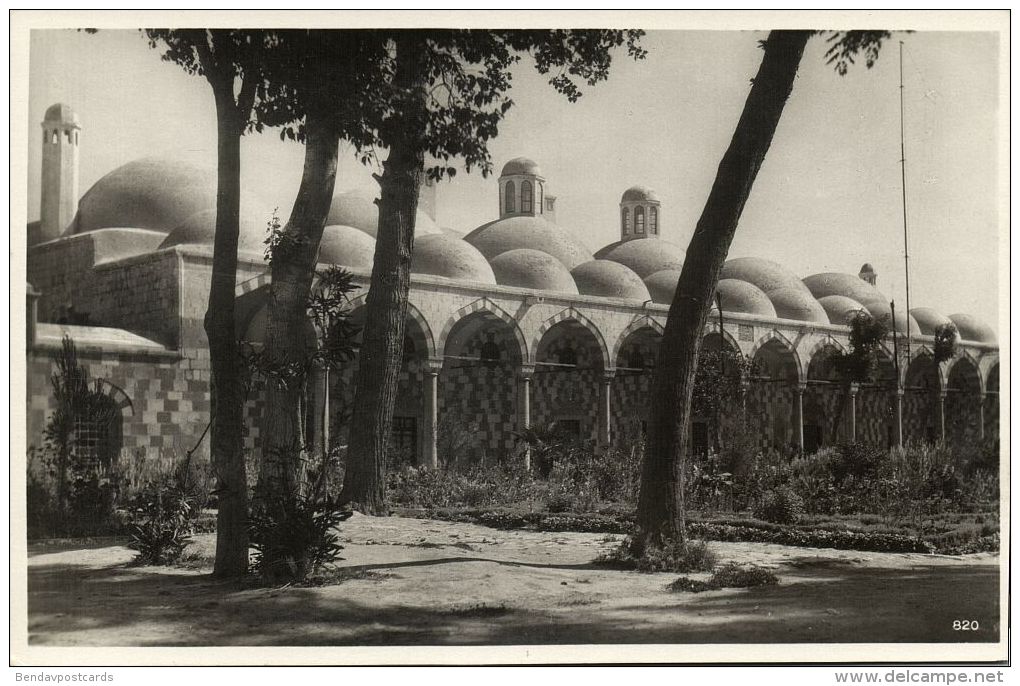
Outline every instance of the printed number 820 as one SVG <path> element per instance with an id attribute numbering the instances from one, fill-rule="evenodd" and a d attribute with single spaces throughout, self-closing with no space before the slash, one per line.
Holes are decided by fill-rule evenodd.
<path id="1" fill-rule="evenodd" d="M 955 620 L 953 623 L 953 630 L 960 631 L 975 631 L 979 629 L 979 622 L 976 620 Z"/>

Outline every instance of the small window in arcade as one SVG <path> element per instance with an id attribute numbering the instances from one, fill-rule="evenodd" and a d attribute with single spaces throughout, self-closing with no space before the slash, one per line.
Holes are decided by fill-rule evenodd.
<path id="1" fill-rule="evenodd" d="M 501 356 L 501 352 L 499 346 L 495 341 L 492 334 L 488 333 L 486 341 L 482 345 L 480 351 L 480 358 L 484 366 L 491 368 L 498 366 Z"/>
<path id="2" fill-rule="evenodd" d="M 635 234 L 645 234 L 645 223 L 644 208 L 639 206 L 635 208 Z"/>
<path id="3" fill-rule="evenodd" d="M 558 419 L 556 423 L 557 428 L 561 434 L 574 438 L 580 438 L 581 434 L 581 422 L 577 419 Z"/>
<path id="4" fill-rule="evenodd" d="M 415 417 L 401 416 L 394 416 L 391 431 L 391 447 L 397 455 L 414 457 L 417 444 L 417 429 Z"/>
<path id="5" fill-rule="evenodd" d="M 557 360 L 560 365 L 564 365 L 577 366 L 577 355 L 575 350 L 571 346 L 563 349 L 558 353 Z"/>
<path id="6" fill-rule="evenodd" d="M 106 396 L 101 396 L 97 405 L 89 414 L 79 414 L 74 417 L 73 438 L 76 454 L 87 462 L 96 465 L 109 465 L 115 461 L 120 451 L 122 440 L 121 434 L 122 430 L 120 414 L 112 400 Z"/>
<path id="7" fill-rule="evenodd" d="M 630 233 L 630 213 L 628 208 L 622 208 L 622 218 L 623 232 L 625 235 Z"/>
<path id="8" fill-rule="evenodd" d="M 658 228 L 658 213 L 656 207 L 651 207 L 649 211 L 649 230 L 652 235 L 657 234 Z"/>
<path id="9" fill-rule="evenodd" d="M 509 181 L 506 185 L 505 194 L 505 212 L 510 213 L 516 212 L 515 190 L 513 181 Z"/>

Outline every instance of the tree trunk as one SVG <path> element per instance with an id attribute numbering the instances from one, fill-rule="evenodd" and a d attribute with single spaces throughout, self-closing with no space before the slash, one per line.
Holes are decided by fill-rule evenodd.
<path id="1" fill-rule="evenodd" d="M 397 38 L 397 61 L 395 81 L 398 91 L 406 93 L 405 107 L 390 143 L 388 156 L 379 179 L 381 191 L 375 255 L 360 351 L 345 475 L 341 499 L 366 514 L 386 515 L 385 492 L 386 451 L 391 428 L 402 356 L 418 196 L 424 173 L 424 156 L 421 146 L 425 131 L 426 112 L 422 55 L 423 48 L 414 35 Z"/>
<path id="2" fill-rule="evenodd" d="M 244 392 L 240 374 L 234 315 L 240 196 L 240 139 L 243 127 L 233 96 L 233 79 L 213 85 L 217 109 L 218 133 L 217 151 L 218 157 L 216 224 L 209 305 L 205 318 L 205 329 L 209 342 L 212 372 L 211 394 L 212 406 L 211 452 L 218 493 L 217 538 L 214 574 L 218 576 L 239 576 L 245 574 L 248 566 L 247 503 L 247 486 L 244 457 L 242 449 Z"/>
<path id="3" fill-rule="evenodd" d="M 321 240 L 335 186 L 338 158 L 339 135 L 328 112 L 323 114 L 309 113 L 306 119 L 305 159 L 301 184 L 288 222 L 283 230 L 287 247 L 277 252 L 272 259 L 268 308 L 267 355 L 273 361 L 303 363 L 316 342 L 307 313 L 307 300 L 313 280 Z M 315 386 L 306 379 L 294 379 L 284 387 L 272 382 L 267 387 L 267 412 L 257 495 L 259 500 L 304 494 L 308 442 L 303 429 L 305 424 L 306 390 Z"/>
<path id="4" fill-rule="evenodd" d="M 719 276 L 740 217 L 758 171 L 766 155 L 794 81 L 810 31 L 772 31 L 765 43 L 763 59 L 729 146 L 719 166 L 714 184 L 687 250 L 687 254 L 662 337 L 654 381 L 649 440 L 643 465 L 637 517 L 639 551 L 670 541 L 686 545 L 684 475 L 689 439 L 688 431 L 694 382 L 703 331 Z"/>

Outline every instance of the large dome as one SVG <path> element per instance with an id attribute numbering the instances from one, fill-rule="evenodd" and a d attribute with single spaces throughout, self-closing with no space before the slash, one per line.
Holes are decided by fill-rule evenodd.
<path id="1" fill-rule="evenodd" d="M 502 169 L 501 176 L 506 176 L 522 174 L 530 175 L 541 176 L 541 171 L 537 163 L 529 158 L 525 157 L 518 157 L 507 162 Z"/>
<path id="2" fill-rule="evenodd" d="M 366 233 L 353 227 L 337 225 L 329 225 L 324 228 L 319 250 L 318 262 L 343 266 L 352 269 L 371 271 L 374 262 L 375 239 Z"/>
<path id="3" fill-rule="evenodd" d="M 731 312 L 745 313 L 772 318 L 776 317 L 776 310 L 768 296 L 757 287 L 747 282 L 733 279 L 720 279 L 717 285 L 717 290 L 724 314 Z"/>
<path id="4" fill-rule="evenodd" d="M 808 322 L 829 323 L 829 317 L 807 287 L 795 274 L 778 264 L 765 259 L 748 257 L 730 260 L 725 263 L 721 272 L 721 278 L 745 281 L 764 291 L 774 306 L 778 317 Z"/>
<path id="5" fill-rule="evenodd" d="M 507 251 L 525 248 L 544 252 L 556 258 L 568 271 L 585 262 L 591 261 L 594 257 L 586 247 L 570 235 L 568 231 L 540 216 L 511 216 L 481 226 L 470 233 L 464 239 L 480 251 L 490 262 L 499 255 Z"/>
<path id="6" fill-rule="evenodd" d="M 642 185 L 635 185 L 625 191 L 620 202 L 639 201 L 659 202 L 659 200 L 654 190 Z"/>
<path id="7" fill-rule="evenodd" d="M 997 337 L 993 329 L 989 326 L 975 317 L 964 313 L 950 314 L 949 318 L 955 324 L 962 340 L 984 343 L 997 343 Z"/>
<path id="8" fill-rule="evenodd" d="M 537 290 L 577 294 L 577 288 L 571 275 L 560 261 L 545 252 L 532 249 L 515 249 L 503 253 L 494 258 L 490 262 L 497 281 L 500 285 L 513 286 Z"/>
<path id="9" fill-rule="evenodd" d="M 819 273 L 807 277 L 802 280 L 814 296 L 818 298 L 835 295 L 843 296 L 855 300 L 870 311 L 874 308 L 883 308 L 888 309 L 888 299 L 874 286 L 857 276 L 845 273 Z"/>
<path id="10" fill-rule="evenodd" d="M 77 214 L 68 232 L 76 234 L 109 227 L 132 227 L 168 232 L 202 210 L 215 209 L 216 203 L 217 181 L 214 171 L 194 166 L 182 160 L 152 157 L 130 162 L 108 173 L 94 184 L 80 200 Z"/>
<path id="11" fill-rule="evenodd" d="M 681 273 L 679 269 L 665 269 L 653 273 L 644 278 L 644 282 L 653 301 L 660 304 L 669 304 L 672 302 Z"/>
<path id="12" fill-rule="evenodd" d="M 921 333 L 925 335 L 934 335 L 937 329 L 941 326 L 954 323 L 950 318 L 931 308 L 920 307 L 910 309 L 910 312 L 916 322 Z"/>
<path id="13" fill-rule="evenodd" d="M 375 198 L 368 193 L 360 190 L 338 193 L 333 197 L 327 217 L 326 224 L 350 226 L 361 230 L 375 238 L 377 233 L 378 219 L 378 206 L 374 203 Z M 415 226 L 415 235 L 438 234 L 442 231 L 427 214 L 419 210 L 416 215 Z"/>
<path id="14" fill-rule="evenodd" d="M 679 246 L 663 239 L 646 238 L 615 242 L 600 249 L 596 254 L 596 258 L 614 261 L 628 267 L 644 279 L 656 272 L 664 270 L 681 270 L 685 257 L 685 251 Z"/>
<path id="15" fill-rule="evenodd" d="M 819 305 L 821 304 L 829 318 L 829 322 L 834 325 L 847 325 L 855 313 L 862 310 L 867 311 L 861 303 L 851 298 L 841 295 L 829 295 L 818 298 Z"/>
<path id="16" fill-rule="evenodd" d="M 576 284 L 578 292 L 583 295 L 587 295 L 637 300 L 642 302 L 650 299 L 648 290 L 638 275 L 628 268 L 620 264 L 606 260 L 592 260 L 576 267 L 570 272 Z"/>
<path id="17" fill-rule="evenodd" d="M 174 227 L 159 246 L 160 249 L 181 245 L 203 245 L 212 248 L 215 240 L 216 224 L 216 209 L 208 209 L 196 213 L 189 217 L 178 226 Z M 265 254 L 265 224 L 261 217 L 255 217 L 242 213 L 239 227 L 238 252 Z"/>
<path id="18" fill-rule="evenodd" d="M 465 241 L 445 233 L 422 236 L 416 239 L 411 269 L 412 273 L 425 274 L 478 283 L 496 284 L 496 278 L 490 265 L 478 250 Z"/>

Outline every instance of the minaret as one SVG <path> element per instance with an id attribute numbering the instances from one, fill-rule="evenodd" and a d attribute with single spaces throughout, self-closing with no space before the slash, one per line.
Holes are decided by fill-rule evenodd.
<path id="1" fill-rule="evenodd" d="M 620 233 L 621 241 L 643 238 L 659 238 L 661 230 L 661 209 L 660 202 L 654 191 L 644 186 L 637 185 L 625 190 L 620 202 Z"/>
<path id="2" fill-rule="evenodd" d="M 528 158 L 520 157 L 509 161 L 504 165 L 499 180 L 499 218 L 517 216 L 540 216 L 546 213 L 545 181 L 537 164 Z M 553 204 L 549 203 L 551 210 Z"/>
<path id="3" fill-rule="evenodd" d="M 77 115 L 69 106 L 57 103 L 48 108 L 42 123 L 42 143 L 43 147 L 42 162 L 41 217 L 38 243 L 60 237 L 73 220 L 78 202 L 79 182 L 79 149 L 81 128 Z"/>

